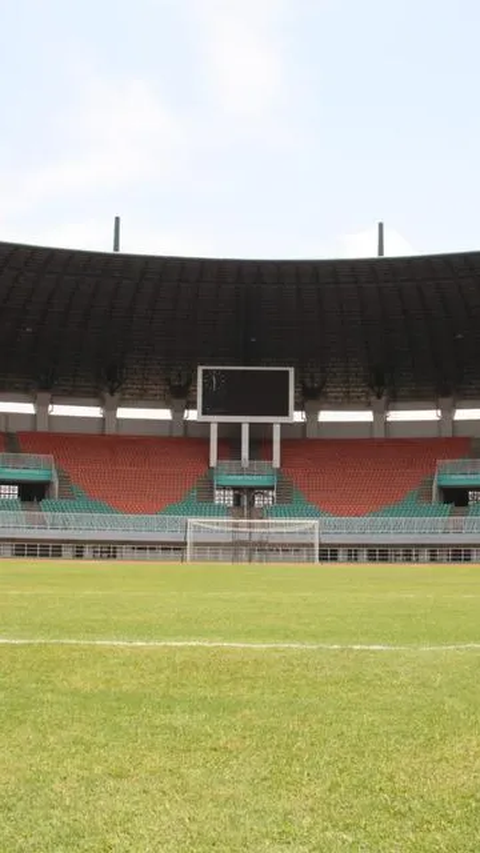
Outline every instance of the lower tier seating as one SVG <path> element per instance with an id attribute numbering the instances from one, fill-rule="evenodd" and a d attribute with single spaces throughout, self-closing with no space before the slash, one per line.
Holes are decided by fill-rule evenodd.
<path id="1" fill-rule="evenodd" d="M 419 487 L 428 479 L 434 476 L 437 460 L 461 458 L 469 455 L 470 440 L 461 438 L 448 439 L 322 440 L 286 440 L 282 447 L 282 471 L 293 483 L 300 496 L 284 509 L 291 508 L 290 514 L 306 516 L 318 512 L 341 516 L 358 516 L 384 513 L 408 516 L 449 514 L 450 508 L 442 505 L 430 506 L 427 498 L 422 501 Z M 271 448 L 265 447 L 265 458 L 271 458 Z M 280 507 L 276 507 L 270 515 L 281 513 Z M 304 505 L 299 506 L 303 497 Z"/>
<path id="2" fill-rule="evenodd" d="M 216 504 L 212 502 L 204 502 L 197 500 L 196 492 L 194 490 L 181 501 L 166 508 L 162 514 L 166 515 L 192 517 L 199 518 L 203 517 L 220 518 L 227 517 L 229 514 L 228 510 L 224 505 Z"/>
<path id="3" fill-rule="evenodd" d="M 0 501 L 0 506 L 1 510 L 11 512 L 17 512 L 22 511 L 22 503 L 19 499 L 15 498 L 2 498 Z"/>
<path id="4" fill-rule="evenodd" d="M 208 443 L 204 440 L 191 439 L 97 436 L 43 433 L 19 433 L 18 440 L 22 452 L 53 454 L 60 476 L 61 490 L 59 500 L 42 500 L 42 509 L 47 512 L 155 514 L 161 512 L 170 515 L 224 517 L 230 514 L 229 510 L 208 500 L 208 489 L 196 491 L 197 482 L 203 479 L 208 467 Z M 451 508 L 442 504 L 432 505 L 429 501 L 432 480 L 438 460 L 470 456 L 470 439 L 388 439 L 384 440 L 285 440 L 282 447 L 282 472 L 294 485 L 292 502 L 264 510 L 268 517 L 317 517 L 321 515 L 395 515 L 401 517 L 449 515 Z M 4 509 L 18 509 L 20 503 L 5 501 Z M 271 458 L 271 448 L 265 447 L 265 458 Z M 219 455 L 226 456 L 225 447 Z"/>
<path id="5" fill-rule="evenodd" d="M 41 433 L 19 433 L 18 438 L 22 452 L 52 454 L 58 467 L 66 474 L 74 487 L 75 510 L 86 512 L 117 511 L 127 513 L 156 513 L 182 501 L 185 495 L 191 492 L 196 482 L 208 467 L 208 444 L 205 440 L 190 439 L 99 436 Z M 47 502 L 47 508 L 53 510 L 54 504 Z M 68 509 L 72 511 L 72 501 L 68 500 Z M 55 501 L 56 509 L 62 507 Z"/>

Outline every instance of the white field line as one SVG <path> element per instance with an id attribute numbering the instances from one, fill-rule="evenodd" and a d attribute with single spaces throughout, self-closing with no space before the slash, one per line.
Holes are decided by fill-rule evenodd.
<path id="1" fill-rule="evenodd" d="M 480 651 L 480 643 L 468 643 L 429 645 L 363 644 L 280 642 L 239 642 L 196 640 L 160 640 L 156 641 L 101 639 L 66 639 L 16 638 L 0 637 L 0 645 L 11 646 L 62 646 L 159 649 L 166 648 L 235 649 L 257 651 L 278 650 L 309 651 L 402 652 Z"/>
<path id="2" fill-rule="evenodd" d="M 229 600 L 252 598 L 252 593 L 248 591 L 242 592 L 187 592 L 181 593 L 161 590 L 157 592 L 118 589 L 112 590 L 87 590 L 75 591 L 60 589 L 56 590 L 46 589 L 32 590 L 0 589 L 0 596 L 25 596 L 29 597 L 48 596 L 55 598 L 70 598 L 74 600 L 84 597 L 96 597 L 153 598 L 165 599 L 176 598 L 210 599 Z M 351 598 L 372 601 L 384 600 L 388 602 L 399 599 L 430 601 L 476 600 L 480 599 L 480 593 L 397 593 L 393 592 L 383 593 L 371 593 L 355 590 L 349 594 Z M 315 599 L 323 602 L 327 596 L 323 593 L 311 592 L 288 592 L 286 598 L 291 599 Z M 256 593 L 256 599 L 263 598 L 270 600 L 277 598 L 285 600 L 285 595 L 269 590 L 262 593 Z"/>

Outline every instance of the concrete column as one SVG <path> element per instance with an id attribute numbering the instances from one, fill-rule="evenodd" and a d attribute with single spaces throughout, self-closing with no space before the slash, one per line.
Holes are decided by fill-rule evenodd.
<path id="1" fill-rule="evenodd" d="M 272 463 L 274 468 L 279 469 L 281 466 L 281 424 L 274 424 L 272 432 L 273 434 L 273 454 Z"/>
<path id="2" fill-rule="evenodd" d="M 318 418 L 321 406 L 320 400 L 309 400 L 305 402 L 305 418 L 306 438 L 311 439 L 317 438 L 319 435 L 319 427 Z"/>
<path id="3" fill-rule="evenodd" d="M 454 418 L 455 406 L 453 398 L 449 397 L 450 398 L 440 398 L 439 403 L 440 416 L 439 425 L 439 436 L 447 438 L 454 436 Z"/>
<path id="4" fill-rule="evenodd" d="M 185 434 L 185 424 L 184 419 L 186 407 L 186 399 L 172 398 L 170 407 L 172 416 L 171 427 L 171 435 L 175 437 L 183 437 Z"/>
<path id="5" fill-rule="evenodd" d="M 210 424 L 210 437 L 209 460 L 209 464 L 211 468 L 216 468 L 218 461 L 218 422 L 214 422 Z"/>
<path id="6" fill-rule="evenodd" d="M 113 435 L 117 434 L 117 412 L 119 400 L 119 395 L 112 395 L 105 393 L 103 397 L 104 425 L 104 433 L 107 435 Z"/>
<path id="7" fill-rule="evenodd" d="M 49 410 L 51 403 L 51 392 L 38 392 L 35 399 L 36 421 L 36 430 L 40 432 L 49 432 Z"/>
<path id="8" fill-rule="evenodd" d="M 241 462 L 243 467 L 248 467 L 249 463 L 250 437 L 250 427 L 249 423 L 241 423 Z"/>
<path id="9" fill-rule="evenodd" d="M 378 397 L 372 397 L 371 402 L 371 406 L 373 414 L 373 420 L 372 437 L 375 439 L 381 439 L 386 437 L 386 422 L 388 407 L 386 397 L 376 398 Z"/>

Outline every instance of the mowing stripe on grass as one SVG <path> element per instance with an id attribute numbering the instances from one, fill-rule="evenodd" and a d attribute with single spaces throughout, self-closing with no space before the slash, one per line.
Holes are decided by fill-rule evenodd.
<path id="1" fill-rule="evenodd" d="M 13 646 L 78 646 L 122 648 L 149 648 L 153 649 L 172 648 L 231 649 L 259 651 L 276 650 L 309 651 L 408 652 L 480 651 L 480 643 L 467 643 L 428 645 L 363 644 L 280 642 L 258 642 L 191 640 L 151 640 L 79 639 L 5 638 L 0 637 L 0 645 Z"/>

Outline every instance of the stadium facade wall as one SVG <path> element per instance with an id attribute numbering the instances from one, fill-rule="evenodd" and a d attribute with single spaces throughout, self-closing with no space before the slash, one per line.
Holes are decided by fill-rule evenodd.
<path id="1" fill-rule="evenodd" d="M 49 432 L 100 435 L 105 433 L 103 418 L 49 417 Z M 358 423 L 319 424 L 314 437 L 330 439 L 364 439 L 373 438 L 372 424 Z M 117 422 L 117 435 L 130 435 L 168 437 L 171 433 L 171 422 L 133 419 L 122 419 Z M 387 425 L 385 438 L 430 438 L 439 437 L 440 433 L 438 422 L 391 423 Z M 0 432 L 34 432 L 37 428 L 35 415 L 0 413 Z M 472 420 L 455 422 L 453 430 L 453 437 L 480 437 L 480 421 Z M 200 424 L 193 421 L 185 422 L 184 437 L 208 439 L 209 429 L 208 424 Z M 282 427 L 282 438 L 305 438 L 305 426 L 300 423 Z M 235 437 L 238 427 L 229 425 L 221 426 L 219 430 L 220 438 Z M 251 430 L 252 438 L 267 439 L 271 437 L 269 432 L 257 427 Z"/>
<path id="2" fill-rule="evenodd" d="M 104 419 L 55 416 L 49 418 L 49 431 L 55 433 L 67 433 L 100 435 L 105 433 Z M 373 438 L 372 424 L 356 423 L 319 424 L 314 437 L 330 439 L 364 439 Z M 172 434 L 170 422 L 134 419 L 123 419 L 118 421 L 116 434 L 166 437 Z M 412 423 L 391 423 L 387 425 L 385 438 L 427 438 L 440 437 L 439 422 Z M 0 432 L 34 432 L 37 428 L 35 415 L 0 413 Z M 456 422 L 453 429 L 453 437 L 480 437 L 480 421 L 473 420 Z M 209 425 L 185 421 L 184 437 L 208 439 Z M 305 438 L 305 426 L 301 424 L 282 426 L 282 437 L 287 438 Z M 229 425 L 221 426 L 219 430 L 220 439 L 235 436 L 239 428 Z M 251 431 L 252 438 L 270 438 L 270 434 L 257 428 Z"/>
<path id="3" fill-rule="evenodd" d="M 187 556 L 186 547 L 183 543 L 167 542 L 160 543 L 105 541 L 94 541 L 87 539 L 83 541 L 21 540 L 0 540 L 0 559 L 25 558 L 33 559 L 122 560 L 134 561 L 145 560 L 184 562 Z M 367 546 L 358 544 L 346 545 L 329 545 L 325 543 L 319 549 L 319 562 L 348 563 L 419 563 L 423 564 L 454 563 L 478 563 L 480 559 L 480 547 L 466 544 L 393 545 L 373 543 Z M 288 551 L 283 555 L 276 552 L 271 555 L 273 562 L 293 562 L 291 554 Z"/>
<path id="4" fill-rule="evenodd" d="M 435 421 L 390 421 L 385 424 L 385 438 L 430 438 L 442 436 L 471 437 L 480 437 L 480 420 L 467 420 L 455 421 L 445 429 L 445 422 L 440 419 Z M 106 432 L 106 422 L 104 417 L 50 416 L 45 412 L 43 422 L 50 432 L 99 435 Z M 374 424 L 353 422 L 341 423 L 320 422 L 310 426 L 308 436 L 314 438 L 336 438 L 355 439 L 375 437 Z M 165 437 L 173 434 L 172 421 L 161 421 L 146 419 L 123 419 L 114 419 L 115 434 Z M 0 432 L 32 432 L 41 427 L 40 418 L 35 414 L 0 412 Z M 186 419 L 183 423 L 183 435 L 192 438 L 209 438 L 209 425 Z M 100 398 L 82 398 L 64 397 L 54 399 L 55 404 L 82 406 L 102 406 Z M 283 426 L 282 433 L 283 438 L 305 438 L 307 434 L 306 422 Z M 0 402 L 17 403 L 35 405 L 35 397 L 24 394 L 0 393 Z M 271 426 L 252 425 L 251 436 L 255 439 L 269 439 L 271 435 Z M 427 400 L 422 403 L 403 404 L 402 409 L 435 409 L 438 401 Z M 238 425 L 220 425 L 219 434 L 221 438 L 235 437 L 238 431 Z M 167 406 L 166 402 L 138 400 L 136 409 Z M 458 402 L 460 408 L 480 409 L 480 399 L 463 404 Z M 392 405 L 392 411 L 399 411 L 400 407 Z M 342 410 L 339 405 L 335 410 Z M 346 404 L 345 411 L 350 410 Z"/>

